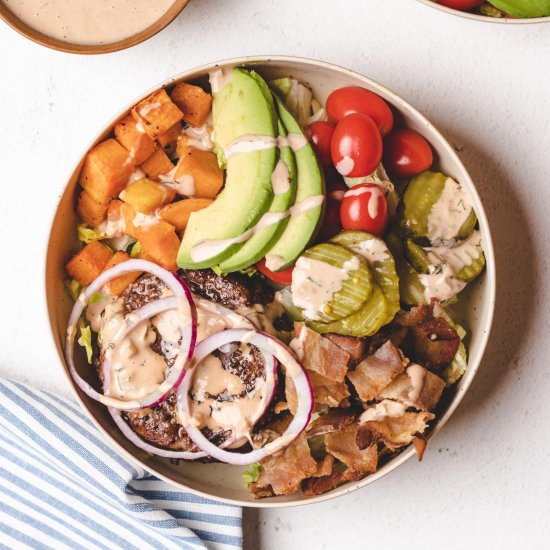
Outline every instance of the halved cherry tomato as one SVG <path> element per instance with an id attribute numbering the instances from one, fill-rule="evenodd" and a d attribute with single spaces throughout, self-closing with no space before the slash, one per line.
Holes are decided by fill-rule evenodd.
<path id="1" fill-rule="evenodd" d="M 433 164 L 433 153 L 430 145 L 420 134 L 413 130 L 407 129 L 398 129 L 388 135 L 384 141 L 384 145 L 383 164 L 390 174 L 403 178 L 411 177 L 428 169 Z"/>
<path id="2" fill-rule="evenodd" d="M 370 117 L 360 113 L 352 113 L 343 118 L 336 126 L 332 140 L 331 149 L 331 154 L 334 165 L 340 174 L 351 177 L 361 177 L 369 175 L 375 170 L 380 163 L 382 156 L 383 147 L 381 135 L 375 123 Z"/>
<path id="3" fill-rule="evenodd" d="M 335 124 L 351 113 L 361 113 L 371 117 L 378 127 L 382 136 L 387 135 L 391 130 L 393 126 L 393 115 L 391 110 L 387 103 L 378 95 L 364 88 L 357 86 L 348 86 L 336 90 L 331 93 L 327 99 L 325 108 L 330 121 Z"/>
<path id="4" fill-rule="evenodd" d="M 340 207 L 341 201 L 327 194 L 323 222 L 317 236 L 316 242 L 325 242 L 333 237 L 343 229 L 340 222 Z"/>
<path id="5" fill-rule="evenodd" d="M 365 231 L 378 236 L 384 235 L 388 220 L 388 207 L 386 198 L 382 189 L 377 184 L 361 184 L 355 186 L 346 193 L 340 207 L 340 216 L 342 225 L 345 230 L 356 230 Z"/>
<path id="6" fill-rule="evenodd" d="M 265 275 L 269 279 L 277 283 L 285 285 L 290 285 L 292 282 L 292 273 L 294 269 L 294 265 L 283 270 L 275 272 L 268 269 L 266 265 L 266 261 L 264 257 L 256 265 L 259 271 Z"/>
<path id="7" fill-rule="evenodd" d="M 482 4 L 484 0 L 436 0 L 436 2 L 444 6 L 458 10 L 462 11 L 471 9 L 478 6 Z"/>
<path id="8" fill-rule="evenodd" d="M 331 144 L 334 128 L 330 123 L 323 121 L 316 121 L 309 126 L 308 132 L 313 143 L 318 157 L 321 164 L 324 168 L 330 167 L 332 163 L 331 156 Z"/>

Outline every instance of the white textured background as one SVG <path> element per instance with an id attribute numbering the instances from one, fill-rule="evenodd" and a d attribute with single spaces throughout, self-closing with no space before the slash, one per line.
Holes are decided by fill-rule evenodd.
<path id="1" fill-rule="evenodd" d="M 478 187 L 492 226 L 497 258 L 497 308 L 494 328 L 485 360 L 475 382 L 453 418 L 432 443 L 421 465 L 411 461 L 372 486 L 334 501 L 303 508 L 245 512 L 246 547 L 251 549 L 414 548 L 422 549 L 549 548 L 550 533 L 550 361 L 548 351 L 550 311 L 548 262 L 550 247 L 550 24 L 510 27 L 472 22 L 449 16 L 411 0 L 194 0 L 170 27 L 146 43 L 126 51 L 95 58 L 53 52 L 30 43 L 0 23 L 0 264 L 0 374 L 68 395 L 69 390 L 57 366 L 44 311 L 43 264 L 48 228 L 61 187 L 85 146 L 111 116 L 142 91 L 178 72 L 212 60 L 255 54 L 287 54 L 317 58 L 347 66 L 387 85 L 423 112 L 456 147 Z"/>

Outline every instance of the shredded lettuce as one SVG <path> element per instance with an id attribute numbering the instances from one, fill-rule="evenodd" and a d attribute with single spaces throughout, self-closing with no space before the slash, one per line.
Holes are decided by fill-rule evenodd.
<path id="1" fill-rule="evenodd" d="M 219 276 L 223 276 L 224 274 L 224 273 L 220 268 L 219 266 L 212 266 L 211 268 L 214 273 Z"/>
<path id="2" fill-rule="evenodd" d="M 96 240 L 102 240 L 108 238 L 105 234 L 97 228 L 91 228 L 85 224 L 79 224 L 77 228 L 78 239 L 82 242 L 86 244 Z"/>
<path id="3" fill-rule="evenodd" d="M 306 126 L 310 117 L 312 116 L 312 102 L 313 98 L 311 90 L 294 79 L 290 78 L 283 78 L 274 80 L 269 83 L 272 89 L 274 89 L 280 97 L 287 108 L 298 121 L 302 127 Z"/>
<path id="4" fill-rule="evenodd" d="M 73 300 L 76 301 L 85 287 L 81 286 L 75 279 L 65 279 L 64 284 L 67 291 Z"/>
<path id="5" fill-rule="evenodd" d="M 88 303 L 90 304 L 94 304 L 100 302 L 103 298 L 102 294 L 100 293 L 96 293 L 94 294 L 93 294 Z"/>
<path id="6" fill-rule="evenodd" d="M 88 326 L 81 326 L 80 329 L 81 336 L 78 340 L 79 345 L 85 348 L 88 363 L 91 364 L 93 355 L 91 326 L 87 325 Z"/>
<path id="7" fill-rule="evenodd" d="M 130 256 L 133 258 L 137 257 L 140 253 L 142 251 L 142 247 L 138 240 L 132 246 L 130 250 Z"/>
<path id="8" fill-rule="evenodd" d="M 262 469 L 261 463 L 255 463 L 250 466 L 251 467 L 242 474 L 243 482 L 247 487 L 251 483 L 257 482 L 260 476 Z"/>

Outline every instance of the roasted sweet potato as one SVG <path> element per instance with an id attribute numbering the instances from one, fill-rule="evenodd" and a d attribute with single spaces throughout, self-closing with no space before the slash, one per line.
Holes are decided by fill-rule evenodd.
<path id="1" fill-rule="evenodd" d="M 145 131 L 143 124 L 138 124 L 131 114 L 129 115 L 115 125 L 114 132 L 117 141 L 128 151 L 133 158 L 136 165 L 143 163 L 147 159 L 154 153 L 156 147 L 154 142 Z"/>
<path id="2" fill-rule="evenodd" d="M 190 199 L 183 200 L 169 204 L 163 207 L 159 212 L 160 217 L 175 227 L 177 231 L 183 231 L 188 223 L 191 213 L 202 209 L 208 206 L 213 202 L 212 199 L 202 198 L 188 198 Z"/>
<path id="3" fill-rule="evenodd" d="M 84 190 L 97 202 L 101 204 L 107 204 L 110 198 L 116 198 L 125 187 L 131 174 L 134 170 L 135 165 L 134 161 L 127 150 L 114 139 L 109 139 L 94 147 L 87 155 L 80 176 L 80 183 Z"/>
<path id="4" fill-rule="evenodd" d="M 160 147 L 169 155 L 173 155 L 176 150 L 176 145 L 181 133 L 182 126 L 179 122 L 173 126 L 165 132 L 157 137 L 157 141 Z"/>
<path id="5" fill-rule="evenodd" d="M 142 178 L 128 185 L 121 195 L 121 199 L 126 203 L 130 205 L 137 211 L 146 214 L 150 214 L 159 208 L 174 200 L 175 196 L 175 191 L 165 187 L 147 178 Z"/>
<path id="6" fill-rule="evenodd" d="M 85 286 L 89 284 L 98 276 L 99 276 L 112 256 L 111 250 L 105 245 L 98 241 L 92 241 L 83 248 L 76 254 L 69 261 L 66 265 L 66 270 L 70 277 L 74 278 L 80 285 Z"/>
<path id="7" fill-rule="evenodd" d="M 199 126 L 203 125 L 211 109 L 212 101 L 212 96 L 201 88 L 197 86 L 183 82 L 181 82 L 176 85 L 171 94 L 171 99 L 179 108 L 183 113 L 183 117 L 185 121 L 192 126 Z"/>
<path id="8" fill-rule="evenodd" d="M 132 115 L 137 123 L 141 122 L 148 135 L 153 139 L 166 132 L 183 118 L 183 113 L 170 98 L 163 88 L 139 103 L 132 111 Z"/>
<path id="9" fill-rule="evenodd" d="M 203 198 L 215 198 L 223 184 L 223 170 L 219 167 L 216 155 L 212 152 L 202 150 L 187 146 L 181 150 L 182 154 L 179 159 L 175 174 L 175 179 L 177 180 L 185 175 L 189 175 L 193 177 L 194 183 L 194 191 L 193 196 Z"/>
<path id="10" fill-rule="evenodd" d="M 108 206 L 107 204 L 100 203 L 93 199 L 89 193 L 85 191 L 82 191 L 79 196 L 77 206 L 77 212 L 81 219 L 87 224 L 92 227 L 96 227 L 106 219 Z"/>
<path id="11" fill-rule="evenodd" d="M 140 276 L 141 272 L 132 272 L 118 276 L 107 283 L 104 288 L 107 293 L 113 296 L 119 296 L 129 284 L 133 282 Z M 130 255 L 125 252 L 118 251 L 111 257 L 105 266 L 105 270 L 130 259 Z"/>
<path id="12" fill-rule="evenodd" d="M 155 224 L 139 226 L 135 226 L 135 235 L 142 247 L 143 252 L 155 262 L 168 269 L 175 271 L 177 268 L 176 259 L 180 244 L 180 240 L 176 234 L 174 226 L 161 219 Z"/>
<path id="13" fill-rule="evenodd" d="M 146 160 L 140 167 L 147 176 L 156 181 L 160 175 L 166 175 L 175 167 L 163 149 L 158 147 L 153 155 Z"/>

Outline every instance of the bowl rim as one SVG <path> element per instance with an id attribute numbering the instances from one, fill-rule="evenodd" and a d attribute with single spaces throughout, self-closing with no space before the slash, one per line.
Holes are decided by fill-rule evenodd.
<path id="1" fill-rule="evenodd" d="M 444 6 L 439 4 L 433 0 L 417 0 L 420 2 L 435 9 L 445 12 L 449 14 L 471 20 L 488 23 L 492 23 L 512 25 L 523 24 L 532 24 L 550 22 L 550 16 L 527 18 L 518 18 L 502 17 L 504 18 L 493 17 L 462 11 Z"/>
<path id="2" fill-rule="evenodd" d="M 18 17 L 4 3 L 0 3 L 0 19 L 17 32 L 28 39 L 38 44 L 51 49 L 67 53 L 86 55 L 92 55 L 110 53 L 126 49 L 143 42 L 160 32 L 178 16 L 191 0 L 174 0 L 174 2 L 160 18 L 144 29 L 133 35 L 117 41 L 103 44 L 82 44 L 62 41 L 45 34 L 25 23 Z"/>
<path id="3" fill-rule="evenodd" d="M 196 73 L 208 71 L 220 66 L 253 65 L 268 64 L 273 61 L 279 63 L 299 63 L 340 73 L 344 76 L 351 75 L 382 91 L 399 104 L 406 107 L 423 125 L 439 138 L 446 152 L 464 173 L 468 181 L 470 191 L 477 205 L 476 214 L 480 222 L 486 229 L 484 237 L 484 252 L 486 256 L 487 301 L 488 307 L 486 326 L 481 329 L 479 354 L 476 363 L 468 363 L 469 377 L 452 398 L 447 408 L 428 435 L 429 441 L 441 430 L 459 405 L 477 373 L 486 350 L 493 322 L 495 306 L 496 286 L 495 255 L 489 223 L 477 190 L 469 174 L 452 146 L 429 120 L 406 101 L 389 89 L 374 80 L 348 68 L 323 61 L 295 56 L 276 55 L 272 56 L 259 55 L 226 59 L 205 64 L 191 68 L 164 80 L 138 96 L 109 120 L 109 124 L 102 124 L 100 132 L 88 143 L 75 168 L 70 171 L 58 190 L 58 200 L 51 217 L 47 244 L 44 255 L 44 289 L 47 297 L 48 290 L 47 277 L 47 265 L 52 233 L 61 200 L 71 179 L 80 168 L 82 160 L 87 152 L 105 136 L 106 129 L 111 127 L 139 101 L 159 89 L 190 77 Z M 325 501 L 345 495 L 374 482 L 392 471 L 416 454 L 413 446 L 411 445 L 376 472 L 348 486 L 344 485 L 330 493 L 293 501 L 271 501 L 267 500 L 247 501 L 222 497 L 189 487 L 162 474 L 149 464 L 142 462 L 111 437 L 107 431 L 94 416 L 83 401 L 64 363 L 63 351 L 55 345 L 56 333 L 47 299 L 44 304 L 52 338 L 51 343 L 54 347 L 60 360 L 57 366 L 62 370 L 74 396 L 92 422 L 104 436 L 108 444 L 129 461 L 138 465 L 178 489 L 227 504 L 253 508 L 277 508 L 301 506 Z"/>

